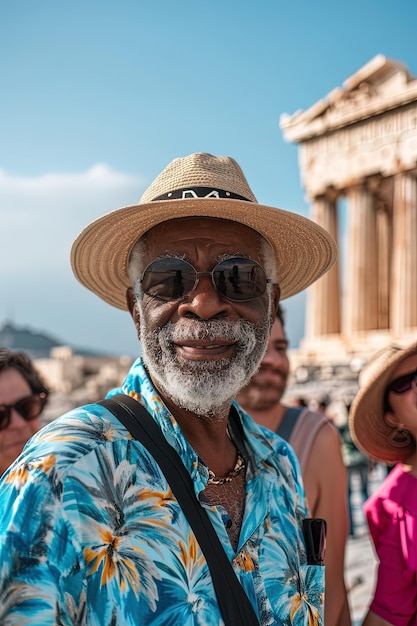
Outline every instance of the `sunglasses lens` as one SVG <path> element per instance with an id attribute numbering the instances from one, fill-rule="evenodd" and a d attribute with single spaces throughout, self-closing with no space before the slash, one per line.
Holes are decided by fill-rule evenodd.
<path id="1" fill-rule="evenodd" d="M 8 427 L 11 419 L 11 411 L 14 410 L 27 421 L 30 421 L 38 417 L 44 408 L 46 401 L 46 396 L 44 392 L 23 398 L 12 405 L 0 405 L 0 431 Z"/>
<path id="2" fill-rule="evenodd" d="M 2 430 L 7 427 L 8 423 L 9 411 L 8 407 L 0 406 L 0 430 Z"/>
<path id="3" fill-rule="evenodd" d="M 185 260 L 168 257 L 154 261 L 148 265 L 144 272 L 142 280 L 142 286 L 143 292 L 150 296 L 165 300 L 173 300 L 181 297 L 193 289 L 196 279 L 196 273 L 193 267 Z"/>
<path id="4" fill-rule="evenodd" d="M 217 264 L 213 271 L 214 282 L 219 292 L 227 298 L 234 301 L 246 301 L 257 298 L 265 292 L 267 281 L 265 273 L 261 266 L 255 262 L 245 257 L 234 257 Z"/>
<path id="5" fill-rule="evenodd" d="M 44 394 L 40 394 L 27 397 L 15 403 L 14 408 L 25 420 L 29 421 L 37 418 L 40 414 L 44 406 L 45 402 L 45 398 Z"/>
<path id="6" fill-rule="evenodd" d="M 171 257 L 167 257 L 153 261 L 148 265 L 143 274 L 141 283 L 143 292 L 150 296 L 168 301 L 177 299 L 189 293 L 195 286 L 197 277 L 201 274 L 206 274 L 206 272 L 197 273 L 193 266 L 185 260 Z M 246 301 L 259 297 L 265 292 L 267 280 L 264 270 L 256 262 L 244 257 L 233 257 L 217 264 L 211 273 L 216 289 L 225 297 L 233 301 Z"/>
<path id="7" fill-rule="evenodd" d="M 415 380 L 417 376 L 417 372 L 413 372 L 398 378 L 388 385 L 388 390 L 398 394 L 404 393 L 410 389 L 414 380 Z"/>

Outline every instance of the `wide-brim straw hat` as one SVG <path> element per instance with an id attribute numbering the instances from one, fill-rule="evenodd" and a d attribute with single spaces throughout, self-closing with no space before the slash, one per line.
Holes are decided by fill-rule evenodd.
<path id="1" fill-rule="evenodd" d="M 276 258 L 277 280 L 281 290 L 281 299 L 287 298 L 303 290 L 326 272 L 336 260 L 336 245 L 329 233 L 313 221 L 292 212 L 259 204 L 251 190 L 241 169 L 235 160 L 229 157 L 199 153 L 173 160 L 154 181 L 141 197 L 139 204 L 124 207 L 100 217 L 85 228 L 75 240 L 71 253 L 71 263 L 74 274 L 81 283 L 111 305 L 126 310 L 126 289 L 131 286 L 127 271 L 130 252 L 138 239 L 153 227 L 165 221 L 187 217 L 210 217 L 234 221 L 252 228 L 263 236 L 272 246 Z"/>
<path id="2" fill-rule="evenodd" d="M 384 422 L 385 406 L 385 395 L 388 384 L 392 381 L 393 374 L 397 367 L 408 357 L 417 354 L 417 343 L 413 342 L 410 346 L 403 347 L 394 345 L 390 346 L 377 355 L 372 361 L 367 364 L 361 373 L 359 379 L 360 389 L 351 406 L 349 417 L 349 425 L 352 438 L 357 446 L 373 459 L 389 464 L 405 461 L 415 448 L 415 443 L 412 439 L 409 445 L 403 448 L 395 447 L 390 441 L 389 436 L 394 429 Z"/>

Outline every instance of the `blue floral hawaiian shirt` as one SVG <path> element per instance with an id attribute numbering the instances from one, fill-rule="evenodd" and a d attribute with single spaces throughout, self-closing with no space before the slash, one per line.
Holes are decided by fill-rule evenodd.
<path id="1" fill-rule="evenodd" d="M 106 408 L 97 403 L 72 410 L 49 424 L 32 438 L 19 458 L 3 476 L 0 486 L 0 625 L 75 626 L 219 626 L 223 624 L 207 564 L 191 530 L 161 471 L 147 451 Z M 297 461 L 291 448 L 278 436 L 259 426 L 237 406 L 250 459 L 246 476 L 246 505 L 237 552 L 233 550 L 224 524 L 225 510 L 207 505 L 208 514 L 241 583 L 252 603 L 262 625 L 319 625 L 323 624 L 324 566 L 307 565 L 301 520 L 308 515 Z M 180 455 L 193 480 L 197 497 L 205 489 L 208 475 L 207 469 L 183 436 L 178 424 L 159 398 L 139 358 L 133 365 L 121 388 L 110 393 L 123 392 L 140 400 L 161 427 L 168 441 Z"/>

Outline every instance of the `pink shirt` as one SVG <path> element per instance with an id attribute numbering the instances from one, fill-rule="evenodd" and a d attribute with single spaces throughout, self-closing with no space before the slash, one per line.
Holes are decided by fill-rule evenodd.
<path id="1" fill-rule="evenodd" d="M 404 471 L 402 464 L 398 464 L 388 475 L 378 490 L 363 504 L 369 528 L 379 560 L 379 564 L 376 588 L 370 610 L 395 626 L 417 625 L 417 479 L 412 475 Z"/>

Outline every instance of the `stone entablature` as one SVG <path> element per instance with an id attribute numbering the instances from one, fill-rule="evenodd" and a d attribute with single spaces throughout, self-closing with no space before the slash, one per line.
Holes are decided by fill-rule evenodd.
<path id="1" fill-rule="evenodd" d="M 335 89 L 323 100 L 304 112 L 299 112 L 290 117 L 285 114 L 280 117 L 280 125 L 286 140 L 300 143 L 299 160 L 303 185 L 310 200 L 330 187 L 343 190 L 365 177 L 374 175 L 391 176 L 401 171 L 414 169 L 416 165 L 417 141 L 417 81 L 411 77 L 404 65 L 378 55 L 356 74 L 344 83 L 346 89 Z"/>
<path id="2" fill-rule="evenodd" d="M 300 147 L 300 166 L 304 174 L 305 187 L 308 197 L 312 198 L 321 192 L 324 187 L 331 187 L 343 191 L 355 182 L 374 175 L 391 176 L 401 171 L 415 169 L 415 156 L 417 148 L 417 102 L 388 113 L 379 115 L 340 130 L 330 132 L 324 136 L 308 140 Z"/>
<path id="3" fill-rule="evenodd" d="M 344 88 L 337 88 L 333 90 L 323 99 L 305 111 L 298 111 L 294 115 L 282 114 L 280 118 L 280 126 L 288 141 L 299 143 L 316 136 L 321 136 L 330 131 L 339 129 L 366 119 L 379 113 L 385 113 L 409 103 L 415 102 L 417 95 L 417 83 L 403 63 L 388 59 L 382 55 L 377 55 L 350 78 L 344 80 Z"/>

